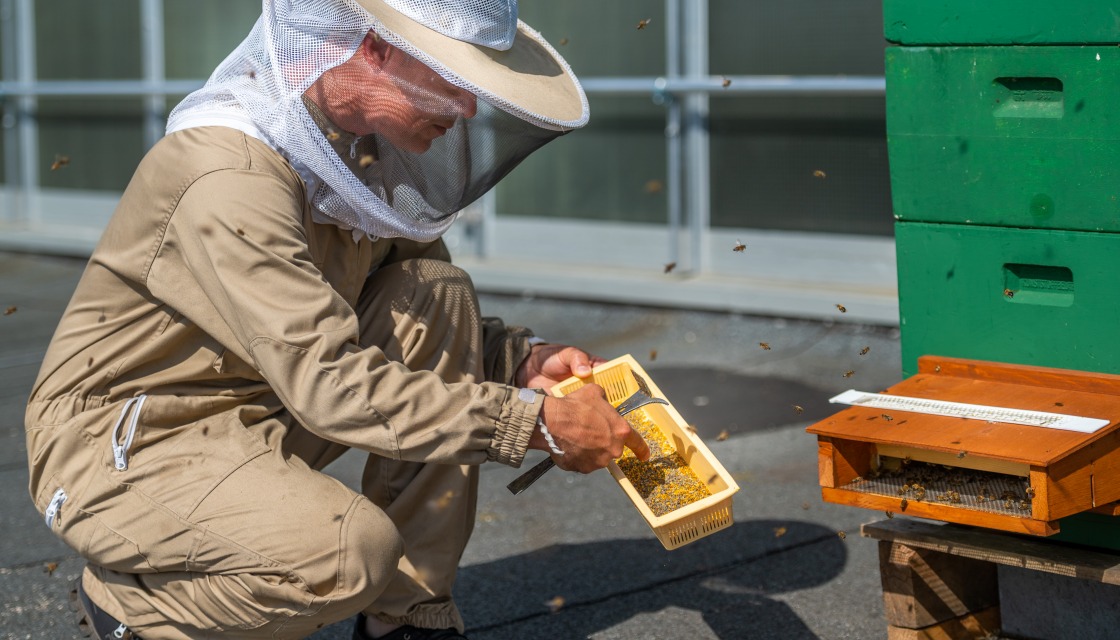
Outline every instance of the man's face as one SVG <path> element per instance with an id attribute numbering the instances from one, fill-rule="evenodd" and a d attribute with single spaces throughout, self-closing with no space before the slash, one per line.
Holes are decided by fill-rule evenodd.
<path id="1" fill-rule="evenodd" d="M 308 90 L 307 94 L 337 125 L 356 135 L 378 134 L 398 148 L 413 153 L 423 153 L 461 117 L 472 118 L 478 110 L 475 95 L 451 84 L 418 60 L 391 45 L 370 32 L 353 57 L 323 74 Z"/>

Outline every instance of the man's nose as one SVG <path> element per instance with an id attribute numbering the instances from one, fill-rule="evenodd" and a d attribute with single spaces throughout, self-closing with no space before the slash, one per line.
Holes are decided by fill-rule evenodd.
<path id="1" fill-rule="evenodd" d="M 459 108 L 459 112 L 464 118 L 469 119 L 475 116 L 477 112 L 477 99 L 475 95 L 469 91 L 455 86 L 455 93 L 453 97 Z"/>

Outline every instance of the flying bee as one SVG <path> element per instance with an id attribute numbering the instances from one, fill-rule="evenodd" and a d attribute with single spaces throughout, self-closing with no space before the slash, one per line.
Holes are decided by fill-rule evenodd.
<path id="1" fill-rule="evenodd" d="M 17 312 L 18 308 L 14 305 L 9 307 L 4 311 L 3 315 L 5 316 L 9 316 Z"/>
<path id="2" fill-rule="evenodd" d="M 342 136 L 338 132 L 332 129 L 328 129 L 326 136 L 328 140 L 333 141 L 337 141 Z"/>
<path id="3" fill-rule="evenodd" d="M 559 41 L 559 45 L 563 46 L 569 43 L 569 39 L 565 37 L 566 38 L 561 38 Z"/>
<path id="4" fill-rule="evenodd" d="M 887 414 L 882 414 L 881 416 L 884 420 L 888 422 L 893 421 L 893 417 L 891 415 Z"/>
<path id="5" fill-rule="evenodd" d="M 651 349 L 649 353 L 649 357 L 650 361 L 655 361 L 658 355 L 658 350 L 656 349 Z"/>
<path id="6" fill-rule="evenodd" d="M 433 503 L 439 509 L 445 509 L 450 505 L 452 501 L 455 496 L 455 492 L 452 490 L 448 490 Z"/>
<path id="7" fill-rule="evenodd" d="M 1007 297 L 1008 298 L 1013 298 L 1016 292 L 1008 288 L 1003 289 L 1003 295 Z"/>
<path id="8" fill-rule="evenodd" d="M 791 406 L 794 408 L 795 413 L 799 415 L 803 413 L 804 410 L 802 406 L 796 404 Z"/>
<path id="9" fill-rule="evenodd" d="M 840 539 L 844 540 L 845 538 L 846 540 L 846 532 L 842 530 L 841 530 L 837 532 L 837 533 Z"/>
<path id="10" fill-rule="evenodd" d="M 849 370 L 842 374 L 842 377 L 847 378 L 849 378 L 853 376 L 855 372 L 854 370 Z"/>
<path id="11" fill-rule="evenodd" d="M 47 576 L 52 576 L 54 572 L 58 567 L 58 562 L 48 562 L 45 566 L 45 572 L 49 575 Z"/>
<path id="12" fill-rule="evenodd" d="M 957 454 L 957 458 L 959 459 L 963 459 L 967 454 L 967 452 L 962 450 Z"/>
<path id="13" fill-rule="evenodd" d="M 655 180 L 650 180 L 645 183 L 644 188 L 645 192 L 650 194 L 654 194 L 659 193 L 663 190 L 664 184 L 659 180 L 653 179 Z"/>
<path id="14" fill-rule="evenodd" d="M 862 356 L 867 355 L 871 349 L 871 347 L 870 346 L 866 346 L 859 351 L 859 355 Z"/>
<path id="15" fill-rule="evenodd" d="M 551 613 L 557 613 L 565 604 L 565 599 L 561 596 L 557 595 L 545 603 L 548 607 Z"/>
<path id="16" fill-rule="evenodd" d="M 50 167 L 50 171 L 54 171 L 66 166 L 70 163 L 70 157 L 66 155 L 56 154 L 55 158 Z"/>
<path id="17" fill-rule="evenodd" d="M 638 24 L 637 25 L 637 29 L 640 30 L 644 29 L 646 27 L 650 24 L 651 20 L 652 19 L 646 19 L 640 20 Z"/>
<path id="18" fill-rule="evenodd" d="M 725 429 L 718 434 L 716 438 L 717 441 L 726 441 L 729 437 L 729 431 Z"/>
<path id="19" fill-rule="evenodd" d="M 1060 407 L 1064 407 L 1064 403 L 1060 402 L 1056 402 L 1055 401 L 1054 406 Z"/>
<path id="20" fill-rule="evenodd" d="M 675 262 L 669 262 L 664 265 L 664 273 L 667 274 L 673 271 L 678 264 Z"/>
<path id="21" fill-rule="evenodd" d="M 359 166 L 362 168 L 366 168 L 375 163 L 375 159 L 372 155 L 368 154 L 363 154 L 359 160 Z"/>
<path id="22" fill-rule="evenodd" d="M 1032 487 L 1028 486 L 1025 490 L 1025 491 L 1027 498 L 1033 500 L 1033 499 L 1035 495 L 1035 489 Z"/>
<path id="23" fill-rule="evenodd" d="M 900 511 L 904 511 L 907 509 L 908 505 L 909 504 L 907 499 L 903 498 L 900 503 Z"/>
<path id="24" fill-rule="evenodd" d="M 892 519 L 894 517 L 894 513 L 890 511 L 885 511 L 885 514 L 888 519 Z"/>
<path id="25" fill-rule="evenodd" d="M 775 538 L 779 538 L 783 536 L 787 531 L 787 527 L 783 526 L 778 527 L 774 528 L 774 534 Z"/>
<path id="26" fill-rule="evenodd" d="M 941 367 L 940 365 L 936 365 L 935 368 L 935 373 L 940 373 L 941 371 Z"/>
<path id="27" fill-rule="evenodd" d="M 810 506 L 808 503 L 802 503 L 802 509 L 805 510 L 809 510 Z"/>
<path id="28" fill-rule="evenodd" d="M 846 313 L 847 310 L 845 306 L 841 304 L 836 304 L 835 307 L 842 313 Z"/>
<path id="29" fill-rule="evenodd" d="M 759 342 L 759 346 L 761 349 L 769 351 L 771 348 L 770 344 L 767 342 Z"/>
<path id="30" fill-rule="evenodd" d="M 726 88 L 730 86 L 731 82 L 731 80 L 725 76 L 723 77 L 722 78 L 722 87 Z"/>
<path id="31" fill-rule="evenodd" d="M 826 178 L 826 173 L 822 170 L 818 169 L 813 171 L 813 176 L 817 178 L 822 179 Z"/>
<path id="32" fill-rule="evenodd" d="M 737 238 L 736 243 L 733 247 L 733 252 L 740 252 L 740 253 L 745 251 L 746 245 L 742 243 Z"/>

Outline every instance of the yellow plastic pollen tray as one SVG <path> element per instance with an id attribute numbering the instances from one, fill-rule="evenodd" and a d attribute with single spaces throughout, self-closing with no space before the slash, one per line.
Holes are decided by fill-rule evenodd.
<path id="1" fill-rule="evenodd" d="M 675 549 L 730 526 L 733 522 L 732 509 L 732 497 L 739 489 L 736 482 L 673 406 L 653 403 L 638 409 L 656 426 L 701 481 L 706 483 L 711 495 L 661 516 L 655 516 L 645 501 L 615 462 L 609 464 L 608 469 L 667 551 Z M 550 392 L 556 396 L 567 395 L 591 382 L 602 386 L 609 402 L 615 407 L 639 389 L 634 373 L 641 376 L 654 397 L 669 401 L 632 356 L 625 355 L 593 368 L 591 377 L 584 379 L 573 377 L 553 387 Z"/>

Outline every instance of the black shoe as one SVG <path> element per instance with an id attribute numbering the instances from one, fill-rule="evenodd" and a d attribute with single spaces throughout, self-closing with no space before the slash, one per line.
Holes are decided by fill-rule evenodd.
<path id="1" fill-rule="evenodd" d="M 79 576 L 70 592 L 70 605 L 77 615 L 79 629 L 84 637 L 92 638 L 98 640 L 142 640 L 139 636 L 135 635 L 127 626 L 118 621 L 95 605 L 89 598 L 83 588 Z"/>
<path id="2" fill-rule="evenodd" d="M 453 628 L 441 629 L 423 629 L 408 625 L 404 625 L 376 640 L 470 640 L 466 637 Z M 352 640 L 375 640 L 365 632 L 365 615 L 359 613 Z"/>

